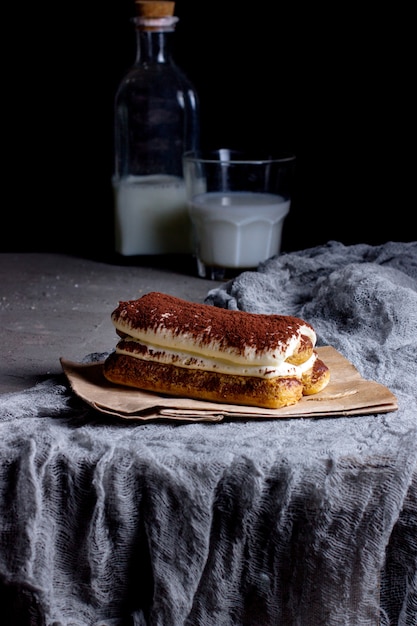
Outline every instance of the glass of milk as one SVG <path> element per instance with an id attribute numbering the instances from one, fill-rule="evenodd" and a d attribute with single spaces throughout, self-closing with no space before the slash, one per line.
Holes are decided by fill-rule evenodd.
<path id="1" fill-rule="evenodd" d="M 290 209 L 295 163 L 295 156 L 291 154 L 256 159 L 247 157 L 244 153 L 227 149 L 222 149 L 207 153 L 186 152 L 183 157 L 183 166 L 188 208 L 193 228 L 193 242 L 199 277 L 224 280 L 232 277 L 245 270 L 256 269 L 259 264 L 280 252 L 283 222 Z"/>

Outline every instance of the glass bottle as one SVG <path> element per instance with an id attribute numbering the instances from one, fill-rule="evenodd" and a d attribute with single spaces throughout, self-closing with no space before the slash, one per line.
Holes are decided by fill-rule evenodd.
<path id="1" fill-rule="evenodd" d="M 178 18 L 174 14 L 175 2 L 165 1 L 140 0 L 136 3 L 137 15 L 133 20 L 136 32 L 136 58 L 134 64 L 120 83 L 115 100 L 115 168 L 113 177 L 115 224 L 115 251 L 124 256 L 181 253 L 192 253 L 191 225 L 187 210 L 185 188 L 182 171 L 182 155 L 185 151 L 199 148 L 199 109 L 198 98 L 192 85 L 181 69 L 174 62 L 171 49 L 171 41 Z"/>

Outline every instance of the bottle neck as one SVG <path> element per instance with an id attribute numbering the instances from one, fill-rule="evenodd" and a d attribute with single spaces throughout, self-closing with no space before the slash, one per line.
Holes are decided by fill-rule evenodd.
<path id="1" fill-rule="evenodd" d="M 136 64 L 144 64 L 167 63 L 171 57 L 171 41 L 178 18 L 173 16 L 159 19 L 137 18 L 133 19 L 136 29 Z"/>
<path id="2" fill-rule="evenodd" d="M 171 54 L 170 33 L 149 31 L 136 31 L 136 64 L 145 64 L 166 63 L 170 60 Z"/>

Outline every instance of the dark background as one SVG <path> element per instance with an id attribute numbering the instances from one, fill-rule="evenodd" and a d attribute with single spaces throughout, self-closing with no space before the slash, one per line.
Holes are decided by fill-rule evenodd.
<path id="1" fill-rule="evenodd" d="M 379 244 L 389 240 L 408 241 L 417 240 L 415 221 L 415 51 L 412 14 L 398 5 L 374 10 L 326 3 L 326 10 L 310 3 L 243 3 L 232 0 L 214 0 L 205 4 L 192 0 L 177 0 L 176 13 L 180 17 L 175 36 L 175 59 L 193 82 L 200 97 L 202 140 L 218 147 L 289 149 L 297 155 L 296 192 L 290 214 L 285 220 L 282 247 L 286 252 L 338 240 L 348 245 L 354 243 Z M 54 251 L 103 258 L 113 253 L 111 174 L 113 169 L 113 100 L 117 85 L 135 57 L 135 40 L 130 18 L 134 13 L 133 0 L 108 0 L 104 6 L 74 0 L 72 4 L 21 5 L 3 19 L 3 30 L 11 39 L 4 55 L 3 112 L 3 225 L 0 231 L 0 251 Z"/>

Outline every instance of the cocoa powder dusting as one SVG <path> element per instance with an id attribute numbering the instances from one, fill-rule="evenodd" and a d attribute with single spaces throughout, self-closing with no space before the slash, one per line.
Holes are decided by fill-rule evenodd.
<path id="1" fill-rule="evenodd" d="M 298 333 L 301 325 L 312 326 L 297 317 L 272 314 L 258 314 L 224 309 L 205 304 L 193 303 L 161 292 L 151 292 L 136 300 L 121 301 L 112 314 L 112 319 L 122 321 L 135 329 L 157 331 L 164 328 L 176 335 L 188 333 L 197 338 L 200 346 L 217 340 L 222 348 L 232 348 L 241 354 L 249 347 L 261 352 L 286 344 L 293 335 Z"/>

